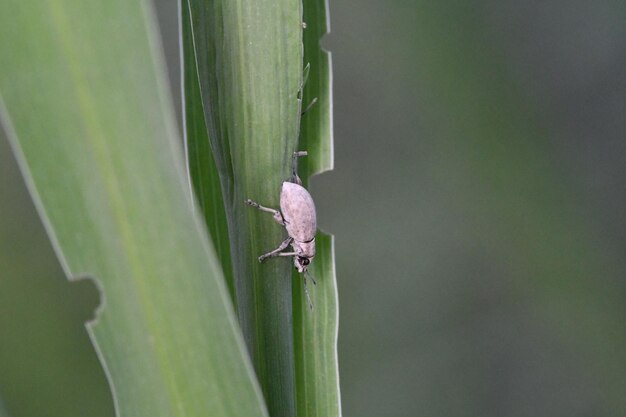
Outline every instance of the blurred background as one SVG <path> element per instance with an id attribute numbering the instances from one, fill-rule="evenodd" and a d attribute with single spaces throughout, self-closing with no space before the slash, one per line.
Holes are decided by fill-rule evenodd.
<path id="1" fill-rule="evenodd" d="M 330 0 L 331 32 L 322 43 L 332 51 L 334 80 L 335 170 L 312 179 L 312 190 L 318 206 L 320 227 L 335 234 L 340 304 L 339 362 L 344 416 L 482 416 L 626 416 L 626 24 L 626 2 L 599 0 L 514 1 Z M 64 277 L 29 198 L 5 139 L 0 139 L 0 397 L 23 398 L 23 403 L 5 404 L 17 416 L 112 416 L 112 407 L 103 374 L 82 325 L 98 303 L 97 293 L 89 282 L 69 283 Z M 157 5 L 175 100 L 180 106 L 176 1 L 157 0 Z M 32 398 L 32 375 L 36 373 L 51 398 Z M 38 306 L 31 316 L 23 316 L 23 304 Z M 74 393 L 73 402 L 58 401 Z M 83 340 L 68 347 L 64 340 Z"/>

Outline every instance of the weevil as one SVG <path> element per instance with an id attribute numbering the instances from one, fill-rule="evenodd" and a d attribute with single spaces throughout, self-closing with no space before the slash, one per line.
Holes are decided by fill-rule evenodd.
<path id="1" fill-rule="evenodd" d="M 307 276 L 317 285 L 312 276 L 308 274 L 307 269 L 315 255 L 316 213 L 314 202 L 309 192 L 302 186 L 302 182 L 297 173 L 297 162 L 299 157 L 308 155 L 306 151 L 298 151 L 293 153 L 292 162 L 292 174 L 289 180 L 283 182 L 280 195 L 280 210 L 265 207 L 248 198 L 245 203 L 262 211 L 271 213 L 276 221 L 288 231 L 288 237 L 277 248 L 258 257 L 260 263 L 269 258 L 278 257 L 288 257 L 293 256 L 295 268 L 304 275 L 304 287 L 310 309 L 314 308 L 307 287 Z M 292 250 L 285 251 L 291 244 Z"/>

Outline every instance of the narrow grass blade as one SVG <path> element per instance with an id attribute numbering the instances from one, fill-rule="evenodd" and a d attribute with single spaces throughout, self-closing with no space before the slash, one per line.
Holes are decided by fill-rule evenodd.
<path id="1" fill-rule="evenodd" d="M 338 311 L 337 290 L 334 263 L 334 249 L 332 236 L 319 231 L 316 238 L 317 254 L 311 265 L 311 272 L 317 282 L 316 286 L 309 286 L 315 305 L 314 311 L 309 311 L 304 292 L 302 276 L 294 272 L 294 342 L 296 355 L 297 407 L 299 417 L 336 417 L 341 415 L 337 354 Z M 304 35 L 305 64 L 310 65 L 308 80 L 305 86 L 303 97 L 303 106 L 317 99 L 317 103 L 302 117 L 300 147 L 309 151 L 309 157 L 305 159 L 301 173 L 306 184 L 309 176 L 331 169 L 333 165 L 332 108 L 330 54 L 320 48 L 320 38 L 329 31 L 326 0 L 304 1 L 304 19 L 307 25 Z"/>
<path id="2" fill-rule="evenodd" d="M 308 151 L 310 156 L 301 159 L 301 172 L 306 177 L 324 172 L 333 169 L 332 104 L 331 61 L 329 52 L 324 50 L 320 46 L 320 40 L 329 30 L 328 9 L 327 0 L 308 0 L 303 2 L 303 10 L 306 27 L 303 38 L 304 46 L 304 64 L 309 66 L 308 76 L 303 93 L 303 104 L 305 108 L 316 99 L 315 103 L 302 118 L 301 123 L 300 147 Z"/>
<path id="3" fill-rule="evenodd" d="M 169 99 L 164 87 L 163 67 L 155 40 L 152 13 L 146 1 L 53 0 L 42 2 L 4 1 L 0 18 L 0 89 L 0 118 L 21 163 L 21 167 L 68 276 L 93 275 L 102 288 L 103 305 L 97 321 L 87 326 L 108 373 L 119 416 L 264 416 L 265 412 L 238 330 L 217 257 L 198 218 L 194 216 L 183 173 L 180 149 Z"/>
<path id="4" fill-rule="evenodd" d="M 200 89 L 193 37 L 191 31 L 189 9 L 186 4 L 180 7 L 183 73 L 183 116 L 185 145 L 189 178 L 220 260 L 233 303 L 236 305 L 236 295 L 230 250 L 230 243 L 224 197 L 221 189 L 220 178 L 211 149 Z"/>
<path id="5" fill-rule="evenodd" d="M 220 176 L 228 219 L 239 319 L 271 416 L 295 416 L 295 388 L 292 315 L 291 261 L 283 258 L 271 260 L 262 265 L 257 261 L 258 256 L 275 248 L 287 236 L 270 216 L 244 205 L 244 200 L 250 198 L 268 207 L 278 207 L 281 183 L 290 176 L 291 155 L 296 150 L 300 108 L 299 93 L 302 77 L 302 6 L 299 0 L 216 0 L 210 1 L 182 0 L 183 7 L 188 7 L 191 23 L 182 29 L 192 34 L 194 50 L 184 52 L 185 65 L 192 66 L 195 55 L 205 120 L 215 160 Z M 190 142 L 201 138 L 188 136 L 188 147 L 193 146 Z"/>
<path id="6" fill-rule="evenodd" d="M 318 254 L 311 266 L 310 271 L 318 285 L 311 285 L 310 280 L 308 286 L 314 305 L 314 310 L 310 312 L 302 286 L 302 275 L 293 276 L 298 290 L 294 292 L 294 341 L 295 347 L 297 400 L 298 416 L 341 416 L 337 358 L 337 327 L 338 309 L 334 262 L 334 245 L 332 236 L 319 232 L 316 239 L 316 246 Z"/>

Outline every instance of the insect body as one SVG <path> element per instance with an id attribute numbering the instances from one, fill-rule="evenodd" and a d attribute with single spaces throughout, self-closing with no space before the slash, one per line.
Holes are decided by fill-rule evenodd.
<path id="1" fill-rule="evenodd" d="M 301 151 L 293 153 L 292 168 L 292 175 L 289 181 L 283 182 L 280 197 L 280 211 L 265 207 L 249 199 L 244 203 L 263 211 L 272 213 L 275 220 L 287 230 L 289 237 L 285 240 L 275 249 L 259 257 L 260 262 L 273 257 L 293 256 L 295 266 L 299 272 L 304 274 L 305 290 L 311 309 L 312 305 L 306 284 L 307 269 L 315 254 L 316 212 L 313 200 L 309 192 L 301 185 L 301 181 L 297 174 L 297 157 L 308 155 L 306 151 Z M 291 245 L 292 251 L 284 251 Z M 311 276 L 312 282 L 316 284 L 315 280 Z"/>
<path id="2" fill-rule="evenodd" d="M 299 272 L 303 273 L 315 255 L 316 212 L 312 197 L 306 189 L 299 184 L 288 182 L 283 182 L 280 199 L 280 205 L 285 227 L 291 240 L 291 245 L 295 253 L 294 263 Z"/>

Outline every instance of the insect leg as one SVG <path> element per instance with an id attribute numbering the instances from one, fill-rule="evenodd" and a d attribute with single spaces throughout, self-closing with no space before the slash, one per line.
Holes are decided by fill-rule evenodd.
<path id="1" fill-rule="evenodd" d="M 285 221 L 280 211 L 271 208 L 265 207 L 249 199 L 248 199 L 244 201 L 244 203 L 265 212 L 272 213 L 274 218 L 280 225 L 285 226 Z"/>
<path id="2" fill-rule="evenodd" d="M 308 80 L 310 69 L 310 63 L 307 63 L 307 64 L 304 69 L 303 74 L 303 78 L 301 90 L 303 90 Z"/>
<path id="3" fill-rule="evenodd" d="M 303 116 L 315 105 L 318 100 L 318 99 L 316 96 L 301 113 L 301 116 Z"/>
<path id="4" fill-rule="evenodd" d="M 292 162 L 292 173 L 291 182 L 301 185 L 303 183 L 302 182 L 298 175 L 297 163 L 298 157 L 305 156 L 308 154 L 307 151 L 297 151 L 293 153 Z"/>
<path id="5" fill-rule="evenodd" d="M 263 255 L 262 255 L 258 258 L 259 262 L 263 262 L 265 259 L 277 256 L 283 256 L 280 252 L 289 246 L 294 238 L 289 237 L 284 241 L 274 250 Z"/>
<path id="6" fill-rule="evenodd" d="M 307 285 L 307 279 L 305 275 L 304 278 L 304 288 L 308 303 L 311 311 L 313 310 L 313 304 L 311 300 Z"/>

